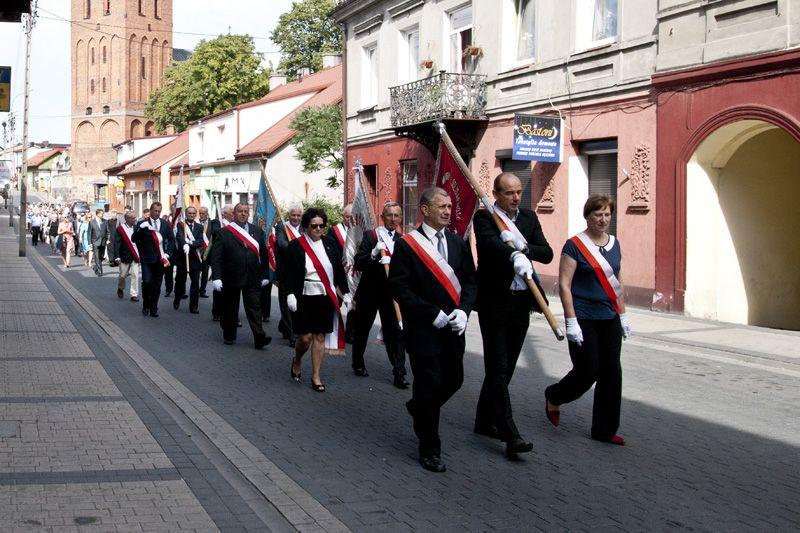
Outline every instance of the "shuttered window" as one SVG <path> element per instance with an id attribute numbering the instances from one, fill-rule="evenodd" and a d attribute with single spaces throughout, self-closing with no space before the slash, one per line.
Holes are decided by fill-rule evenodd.
<path id="1" fill-rule="evenodd" d="M 510 159 L 503 159 L 502 164 L 503 172 L 509 172 L 514 174 L 520 179 L 522 186 L 522 191 L 521 206 L 529 209 L 533 209 L 532 203 L 531 180 L 531 161 L 521 161 Z"/>
<path id="2" fill-rule="evenodd" d="M 589 175 L 589 194 L 607 194 L 616 201 L 617 181 L 617 152 L 611 153 L 596 154 L 588 156 Z M 615 211 L 612 215 L 609 231 L 610 234 L 616 235 L 617 231 L 617 217 Z"/>

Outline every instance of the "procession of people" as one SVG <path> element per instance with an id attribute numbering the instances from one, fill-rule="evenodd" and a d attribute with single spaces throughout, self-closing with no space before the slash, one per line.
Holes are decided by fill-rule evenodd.
<path id="1" fill-rule="evenodd" d="M 310 387 L 317 392 L 326 392 L 322 371 L 325 354 L 346 354 L 346 343 L 351 343 L 350 361 L 355 376 L 368 377 L 364 354 L 373 334 L 376 317 L 380 317 L 379 339 L 385 347 L 392 384 L 399 389 L 413 389 L 405 405 L 418 441 L 419 461 L 424 470 L 445 472 L 439 428 L 442 410 L 464 382 L 465 330 L 475 310 L 483 346 L 469 346 L 483 354 L 485 374 L 476 410 L 474 433 L 504 442 L 506 455 L 511 458 L 534 450 L 534 442 L 522 436 L 514 419 L 509 387 L 528 333 L 531 314 L 548 306 L 532 296 L 533 285 L 544 295 L 534 264 L 551 263 L 554 254 L 534 211 L 521 206 L 522 184 L 516 175 L 503 172 L 494 179 L 492 209 L 477 209 L 472 220 L 474 244 L 448 230 L 455 207 L 448 191 L 434 186 L 420 192 L 421 225 L 402 234 L 402 207 L 392 200 L 382 205 L 379 227 L 364 232 L 355 252 L 348 254 L 348 240 L 354 225 L 352 204 L 344 207 L 342 221 L 330 226 L 328 212 L 293 204 L 279 222 L 260 228 L 246 204 L 224 205 L 211 220 L 207 207 L 187 207 L 177 221 L 163 215 L 161 202 L 154 202 L 140 216 L 128 207 L 118 221 L 101 210 L 72 222 L 59 206 L 35 205 L 28 217 L 33 243 L 54 237 L 66 268 L 76 248 L 98 276 L 102 276 L 104 259 L 118 268 L 117 296 L 141 303 L 141 315 L 158 319 L 162 286 L 177 312 L 186 298 L 190 314 L 198 314 L 209 280 L 212 288 L 211 318 L 221 325 L 221 341 L 226 345 L 236 344 L 242 307 L 258 351 L 272 342 L 263 325 L 270 320 L 272 283 L 277 283 L 280 317 L 277 328 L 294 353 L 287 363 L 292 381 L 302 382 L 304 355 L 311 352 Z M 595 440 L 621 445 L 626 441 L 617 434 L 621 399 L 620 340 L 630 334 L 620 279 L 621 253 L 620 242 L 607 232 L 615 201 L 606 195 L 592 194 L 583 209 L 588 228 L 565 243 L 560 256 L 559 291 L 564 310 L 569 355 L 574 368 L 544 392 L 545 415 L 554 427 L 559 425 L 561 408 L 596 386 L 591 434 Z M 412 383 L 406 378 L 406 358 L 410 364 Z M 361 274 L 357 287 L 353 287 L 352 273 Z"/>

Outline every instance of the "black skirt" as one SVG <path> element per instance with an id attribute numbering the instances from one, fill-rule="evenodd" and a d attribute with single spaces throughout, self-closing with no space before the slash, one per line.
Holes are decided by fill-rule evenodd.
<path id="1" fill-rule="evenodd" d="M 301 335 L 311 333 L 331 333 L 333 329 L 334 311 L 333 305 L 330 299 L 327 295 L 317 295 L 313 296 L 301 295 L 298 299 L 298 311 L 292 314 L 292 325 L 295 334 Z"/>

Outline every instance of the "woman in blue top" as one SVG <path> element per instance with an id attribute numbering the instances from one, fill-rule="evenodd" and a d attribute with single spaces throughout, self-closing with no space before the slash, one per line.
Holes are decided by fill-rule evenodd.
<path id="1" fill-rule="evenodd" d="M 571 238 L 563 247 L 559 269 L 559 290 L 564 311 L 569 352 L 573 367 L 561 381 L 548 387 L 545 392 L 547 417 L 554 426 L 558 426 L 561 405 L 578 399 L 596 383 L 591 434 L 593 439 L 623 446 L 625 440 L 616 434 L 619 424 L 622 379 L 620 355 L 622 337 L 630 335 L 630 326 L 626 316 L 621 284 L 614 284 L 620 277 L 621 257 L 620 244 L 614 236 L 607 233 L 616 202 L 607 195 L 593 193 L 585 203 L 583 213 L 588 226 L 577 243 Z M 613 269 L 612 283 L 602 283 L 586 254 L 591 257 L 594 251 L 594 247 Z M 606 290 L 616 293 L 613 299 Z M 593 258 L 592 263 L 600 264 Z"/>

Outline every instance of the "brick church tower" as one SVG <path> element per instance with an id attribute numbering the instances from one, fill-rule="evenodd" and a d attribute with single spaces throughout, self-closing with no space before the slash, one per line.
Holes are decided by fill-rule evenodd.
<path id="1" fill-rule="evenodd" d="M 108 190 L 97 186 L 107 182 L 102 170 L 116 163 L 116 153 L 111 147 L 129 138 L 146 136 L 155 134 L 153 123 L 144 116 L 144 109 L 151 93 L 160 86 L 163 73 L 172 62 L 172 0 L 71 0 L 71 24 L 72 125 L 72 192 L 75 198 L 86 198 L 93 200 Z"/>

